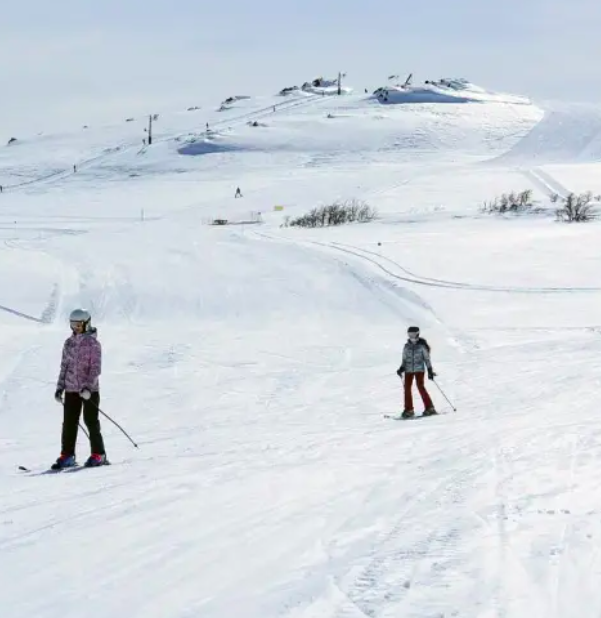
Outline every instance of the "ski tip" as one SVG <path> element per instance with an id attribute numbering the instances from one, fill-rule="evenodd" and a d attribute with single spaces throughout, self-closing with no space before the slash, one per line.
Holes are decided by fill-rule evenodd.
<path id="1" fill-rule="evenodd" d="M 18 468 L 21 471 L 30 472 L 31 470 L 25 466 L 19 465 Z"/>

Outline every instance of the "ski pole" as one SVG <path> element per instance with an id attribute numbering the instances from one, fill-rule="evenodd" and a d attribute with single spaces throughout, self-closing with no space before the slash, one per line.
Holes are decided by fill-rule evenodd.
<path id="1" fill-rule="evenodd" d="M 92 402 L 100 414 L 101 414 L 116 426 L 128 439 L 132 443 L 134 447 L 139 448 L 138 444 L 137 444 L 123 428 L 107 414 L 100 409 L 96 403 Z"/>
<path id="2" fill-rule="evenodd" d="M 454 411 L 456 412 L 457 410 L 453 405 L 445 393 L 436 380 L 433 380 L 438 389 Z"/>

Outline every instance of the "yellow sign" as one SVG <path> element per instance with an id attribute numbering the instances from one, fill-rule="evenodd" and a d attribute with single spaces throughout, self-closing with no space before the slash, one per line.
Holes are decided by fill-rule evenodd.
<path id="1" fill-rule="evenodd" d="M 282 211 L 284 210 L 284 206 L 281 206 L 277 205 L 275 206 L 274 207 L 274 211 Z"/>

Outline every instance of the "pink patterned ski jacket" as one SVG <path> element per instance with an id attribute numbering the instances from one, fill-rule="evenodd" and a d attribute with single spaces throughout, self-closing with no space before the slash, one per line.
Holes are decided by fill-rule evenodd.
<path id="1" fill-rule="evenodd" d="M 82 334 L 74 334 L 66 339 L 63 348 L 60 370 L 56 388 L 70 392 L 80 392 L 85 388 L 93 392 L 99 392 L 99 377 L 101 373 L 101 360 L 102 354 L 101 345 L 97 338 L 97 330 L 93 328 Z"/>

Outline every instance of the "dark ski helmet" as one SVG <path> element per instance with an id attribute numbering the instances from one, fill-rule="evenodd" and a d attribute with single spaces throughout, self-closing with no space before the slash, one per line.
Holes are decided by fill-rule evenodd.
<path id="1" fill-rule="evenodd" d="M 79 323 L 83 324 L 83 332 L 87 331 L 91 323 L 91 315 L 87 310 L 78 308 L 73 310 L 70 314 L 69 319 L 71 326 Z"/>
<path id="2" fill-rule="evenodd" d="M 420 331 L 419 327 L 415 326 L 410 326 L 407 331 L 408 334 L 414 334 L 419 335 Z"/>

